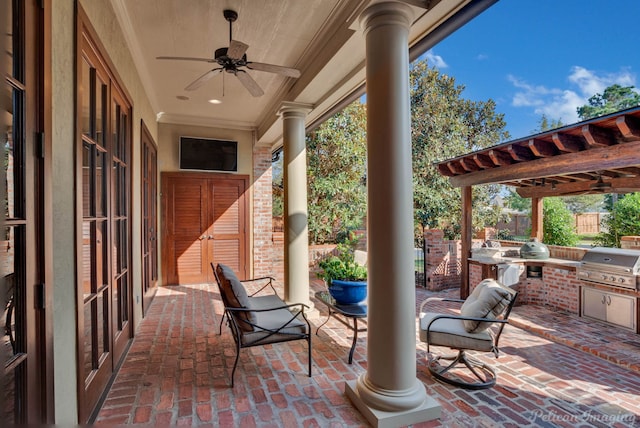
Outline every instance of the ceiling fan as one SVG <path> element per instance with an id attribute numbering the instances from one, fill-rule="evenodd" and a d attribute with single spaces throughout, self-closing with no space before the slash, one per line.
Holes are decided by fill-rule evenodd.
<path id="1" fill-rule="evenodd" d="M 212 58 L 160 56 L 155 59 L 164 60 L 175 60 L 198 61 L 218 64 L 218 66 L 208 71 L 185 87 L 185 90 L 190 91 L 196 90 L 217 73 L 223 71 L 235 75 L 252 96 L 257 97 L 261 96 L 265 93 L 245 69 L 269 72 L 295 78 L 300 77 L 300 71 L 296 69 L 287 67 L 270 64 L 248 61 L 245 53 L 249 46 L 241 41 L 233 40 L 232 33 L 232 23 L 236 20 L 238 16 L 237 12 L 230 10 L 223 10 L 224 17 L 229 23 L 229 47 L 224 47 L 216 49 Z"/>

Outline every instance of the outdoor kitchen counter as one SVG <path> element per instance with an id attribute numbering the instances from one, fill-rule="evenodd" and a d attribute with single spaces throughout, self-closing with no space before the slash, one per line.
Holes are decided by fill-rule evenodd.
<path id="1" fill-rule="evenodd" d="M 567 269 L 568 270 L 574 270 L 580 266 L 581 261 L 554 258 L 540 259 L 526 259 L 519 257 L 501 257 L 497 258 L 485 257 L 472 257 L 467 260 L 472 264 L 485 265 L 514 264 L 523 264 L 526 266 L 547 266 Z"/>

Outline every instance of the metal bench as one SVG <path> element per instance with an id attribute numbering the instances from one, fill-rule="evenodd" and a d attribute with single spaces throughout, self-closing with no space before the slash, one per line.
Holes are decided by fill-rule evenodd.
<path id="1" fill-rule="evenodd" d="M 240 281 L 233 270 L 227 266 L 222 264 L 215 266 L 211 262 L 211 267 L 214 273 L 224 307 L 224 313 L 221 321 L 219 334 L 221 334 L 222 323 L 225 318 L 230 329 L 236 345 L 236 355 L 231 377 L 231 386 L 234 386 L 234 377 L 239 358 L 240 350 L 244 348 L 297 340 L 306 340 L 308 347 L 308 374 L 311 378 L 312 365 L 311 350 L 311 327 L 304 311 L 307 306 L 301 303 L 287 304 L 278 296 L 272 283 L 274 279 L 270 277 L 257 278 L 249 280 Z M 256 293 L 248 295 L 243 284 L 259 281 L 266 282 Z M 272 291 L 272 293 L 263 295 L 256 295 L 266 291 Z"/>

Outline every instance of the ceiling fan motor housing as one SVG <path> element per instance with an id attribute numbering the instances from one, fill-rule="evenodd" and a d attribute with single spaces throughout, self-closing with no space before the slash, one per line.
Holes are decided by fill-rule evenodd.
<path id="1" fill-rule="evenodd" d="M 233 72 L 240 66 L 245 66 L 247 63 L 247 58 L 245 53 L 241 59 L 234 59 L 227 56 L 228 48 L 226 47 L 215 49 L 214 57 L 217 63 L 222 67 L 228 72 Z"/>

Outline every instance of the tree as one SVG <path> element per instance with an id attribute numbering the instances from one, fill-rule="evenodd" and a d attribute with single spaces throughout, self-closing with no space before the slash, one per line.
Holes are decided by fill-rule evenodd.
<path id="1" fill-rule="evenodd" d="M 573 215 L 566 206 L 563 200 L 558 197 L 548 197 L 543 199 L 543 243 L 550 245 L 575 246 L 580 241 L 575 230 L 575 221 Z"/>
<path id="2" fill-rule="evenodd" d="M 581 120 L 584 120 L 616 112 L 625 109 L 640 105 L 640 93 L 635 90 L 634 86 L 627 86 L 625 87 L 615 84 L 606 88 L 602 94 L 597 93 L 590 98 L 587 104 L 577 108 L 577 113 Z"/>
<path id="3" fill-rule="evenodd" d="M 561 127 L 564 125 L 560 119 L 555 120 L 553 119 L 549 119 L 544 113 L 538 122 L 538 128 L 532 132 L 542 132 Z"/>
<path id="4" fill-rule="evenodd" d="M 416 241 L 421 242 L 422 228 L 443 227 L 447 236 L 451 238 L 458 235 L 461 215 L 460 189 L 451 187 L 448 179 L 440 174 L 434 164 L 439 161 L 492 145 L 507 139 L 509 135 L 504 129 L 506 125 L 502 114 L 495 114 L 495 101 L 477 102 L 466 100 L 461 96 L 465 86 L 456 85 L 454 78 L 439 73 L 437 69 L 428 67 L 426 61 L 417 61 L 410 67 L 410 88 L 412 123 L 413 182 L 414 188 L 414 217 L 416 224 Z M 473 186 L 473 207 L 490 207 L 492 197 L 498 194 L 499 186 Z M 496 223 L 500 214 L 498 209 L 474 209 L 473 225 L 477 228 Z"/>
<path id="5" fill-rule="evenodd" d="M 604 205 L 604 194 L 590 194 L 584 195 L 570 196 L 564 197 L 564 201 L 567 207 L 572 213 L 579 214 L 587 212 L 595 211 L 599 211 Z"/>
<path id="6" fill-rule="evenodd" d="M 505 198 L 506 206 L 511 209 L 519 211 L 526 212 L 530 211 L 531 207 L 531 200 L 528 198 L 524 198 L 519 195 L 516 191 L 511 188 L 508 189 L 508 194 Z"/>
<path id="7" fill-rule="evenodd" d="M 366 213 L 366 108 L 361 102 L 356 101 L 326 121 L 306 138 L 308 170 L 307 169 L 308 180 L 309 240 L 315 243 L 334 242 L 338 233 L 346 236 L 346 232 L 361 226 Z"/>
<path id="8" fill-rule="evenodd" d="M 635 192 L 621 197 L 615 202 L 609 215 L 601 222 L 605 231 L 598 234 L 594 240 L 595 245 L 610 247 L 620 247 L 621 236 L 636 236 L 640 235 L 640 192 Z"/>

